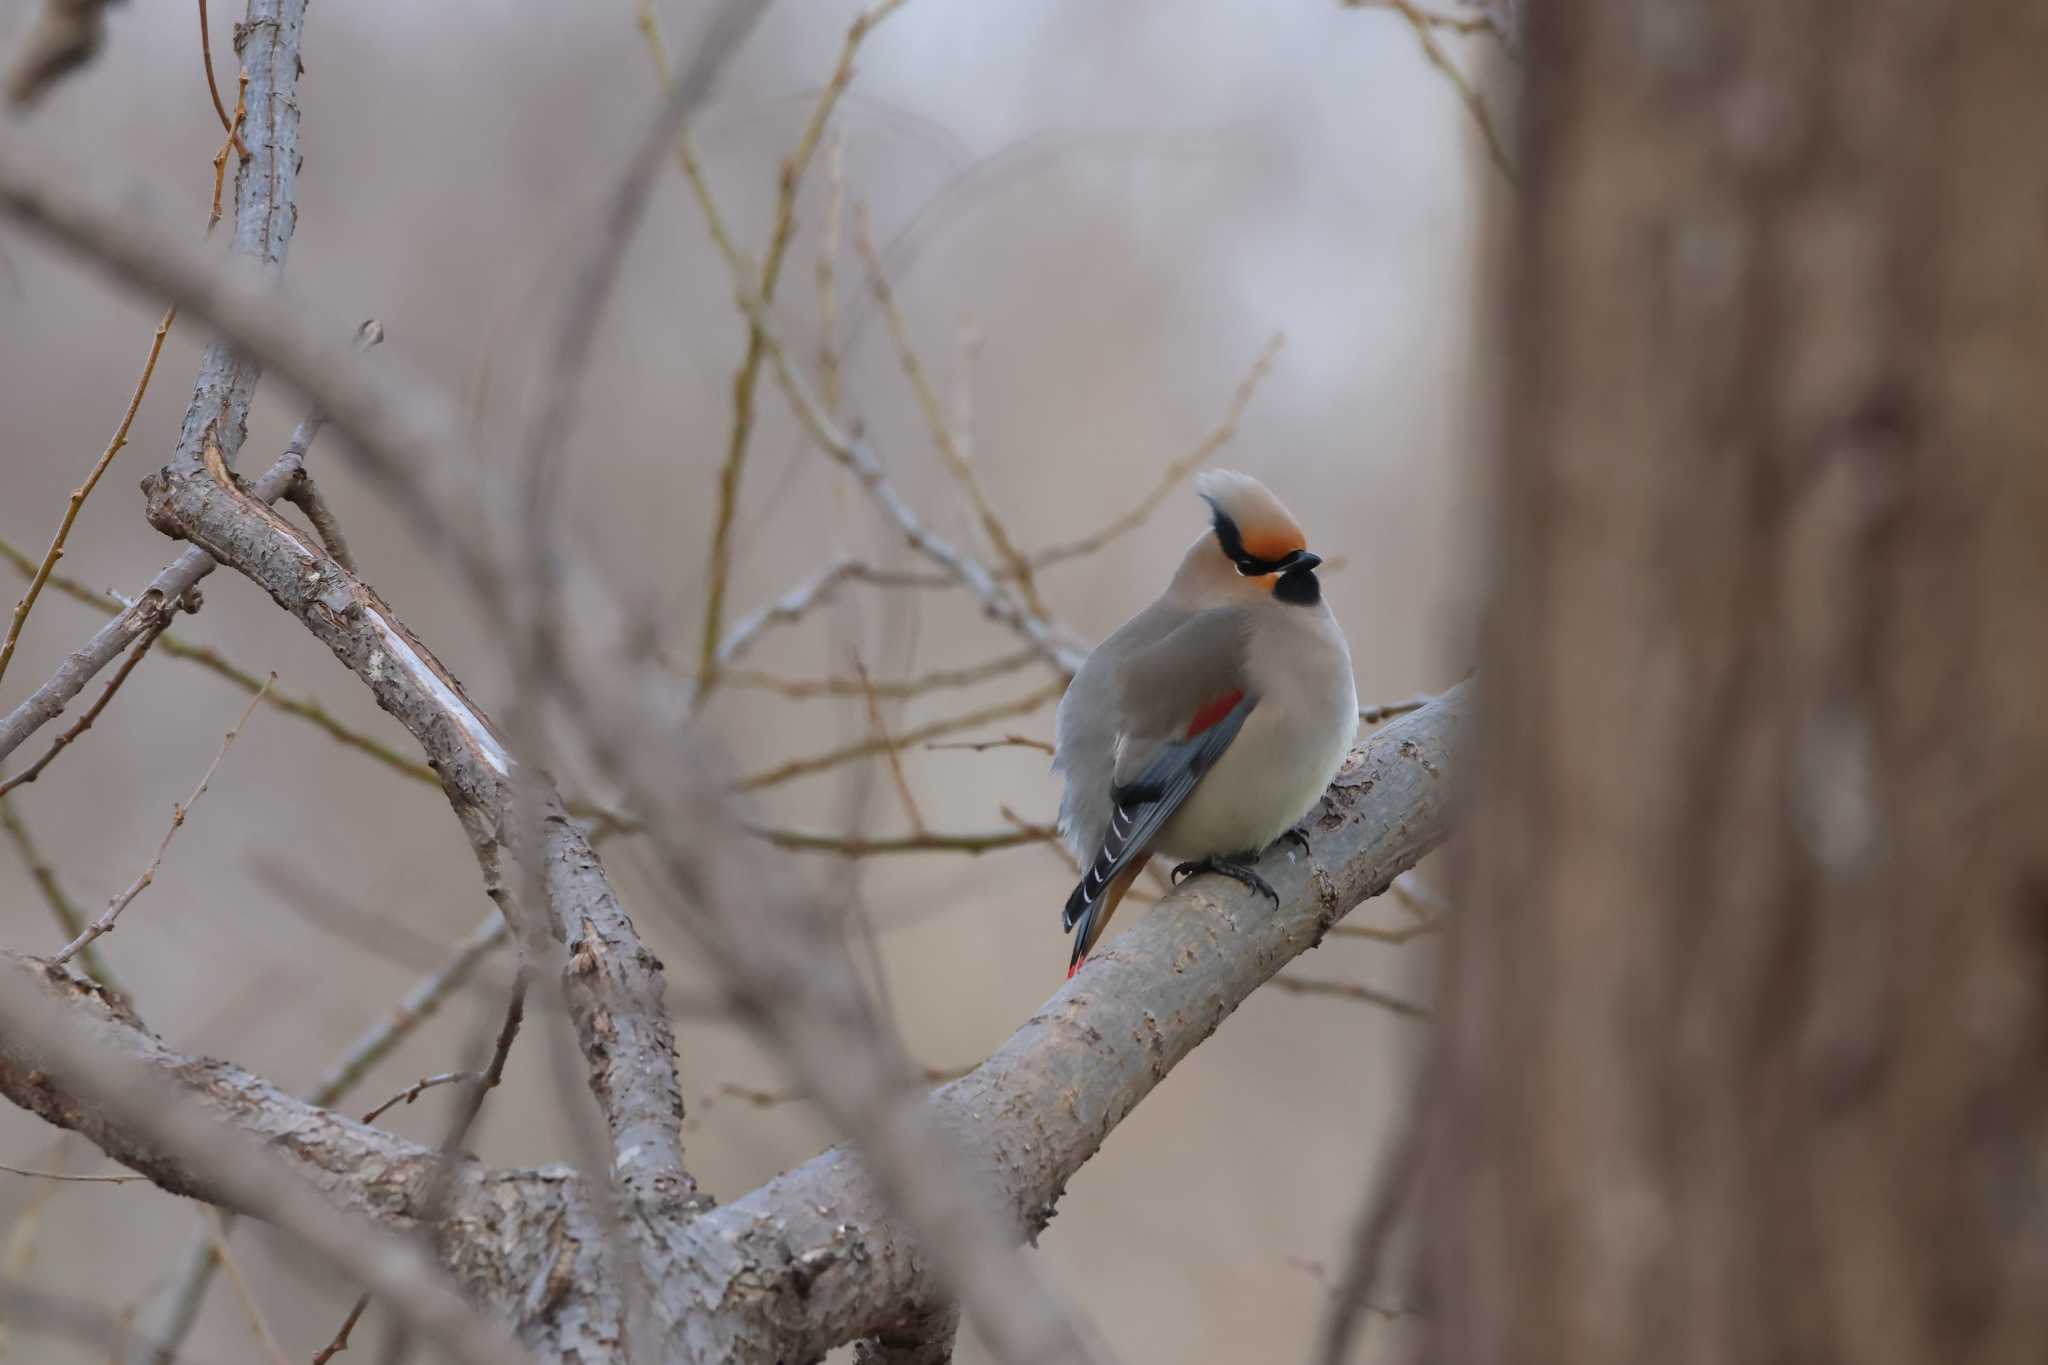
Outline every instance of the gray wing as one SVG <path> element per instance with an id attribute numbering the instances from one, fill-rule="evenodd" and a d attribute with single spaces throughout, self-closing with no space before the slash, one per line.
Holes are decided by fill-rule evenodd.
<path id="1" fill-rule="evenodd" d="M 1106 833 L 1112 813 L 1111 798 L 1122 718 L 1117 690 L 1119 665 L 1134 653 L 1157 643 L 1192 615 L 1187 609 L 1161 600 L 1145 608 L 1093 650 L 1066 690 L 1056 714 L 1054 769 L 1066 779 L 1059 814 L 1059 830 L 1076 858 L 1086 864 Z"/>
<path id="2" fill-rule="evenodd" d="M 1155 836 L 1234 739 L 1259 699 L 1248 688 L 1244 664 L 1247 619 L 1240 608 L 1197 612 L 1153 644 L 1129 651 L 1114 665 L 1115 712 L 1121 722 L 1106 793 L 1109 814 L 1096 846 L 1076 851 L 1088 859 L 1087 870 L 1063 909 L 1063 923 L 1068 930 L 1092 915 L 1118 874 L 1146 852 Z"/>
<path id="3" fill-rule="evenodd" d="M 1246 654 L 1250 633 L 1249 613 L 1233 606 L 1195 612 L 1156 641 L 1125 654 L 1116 664 L 1114 684 L 1119 731 L 1112 779 L 1118 787 L 1132 784 L 1152 763 L 1160 748 L 1174 745 L 1211 726 L 1230 709 L 1224 699 L 1248 692 Z"/>

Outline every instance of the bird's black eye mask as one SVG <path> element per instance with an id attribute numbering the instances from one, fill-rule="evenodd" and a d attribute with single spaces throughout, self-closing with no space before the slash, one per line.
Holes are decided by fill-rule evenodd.
<path id="1" fill-rule="evenodd" d="M 1214 533 L 1224 554 L 1233 561 L 1240 575 L 1254 577 L 1286 572 L 1302 566 L 1305 559 L 1308 569 L 1321 561 L 1304 550 L 1296 550 L 1279 559 L 1264 559 L 1250 554 L 1243 545 L 1241 534 L 1233 519 L 1211 500 Z"/>

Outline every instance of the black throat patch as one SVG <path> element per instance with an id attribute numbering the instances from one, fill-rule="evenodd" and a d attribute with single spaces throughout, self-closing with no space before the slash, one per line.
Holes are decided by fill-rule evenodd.
<path id="1" fill-rule="evenodd" d="M 1272 591 L 1278 600 L 1294 605 L 1312 606 L 1320 601 L 1320 588 L 1319 581 L 1313 569 L 1304 567 L 1290 570 L 1282 574 Z"/>

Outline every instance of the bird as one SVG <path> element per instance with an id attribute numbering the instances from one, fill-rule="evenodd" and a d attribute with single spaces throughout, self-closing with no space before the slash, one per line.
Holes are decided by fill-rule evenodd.
<path id="1" fill-rule="evenodd" d="M 1251 866 L 1264 849 L 1294 828 L 1313 808 L 1343 763 L 1359 723 L 1350 651 L 1315 574 L 1322 558 L 1309 550 L 1300 525 L 1263 483 L 1243 473 L 1212 469 L 1196 481 L 1211 518 L 1161 595 L 1093 649 L 1074 676 L 1056 713 L 1053 768 L 1065 780 L 1057 828 L 1084 871 L 1063 909 L 1063 927 L 1074 935 L 1068 978 L 1080 970 L 1126 892 L 1154 855 L 1176 858 L 1175 880 L 1207 871 L 1229 876 L 1279 904 L 1277 893 Z"/>

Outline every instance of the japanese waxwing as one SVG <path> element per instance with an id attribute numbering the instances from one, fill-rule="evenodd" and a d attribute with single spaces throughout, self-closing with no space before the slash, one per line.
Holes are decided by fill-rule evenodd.
<path id="1" fill-rule="evenodd" d="M 1154 854 L 1181 860 L 1175 875 L 1212 871 L 1233 877 L 1278 903 L 1278 897 L 1249 864 L 1312 809 L 1342 764 L 1359 722 L 1347 643 L 1323 598 L 1302 530 L 1271 492 L 1246 474 L 1212 470 L 1196 486 L 1212 512 L 1212 525 L 1188 550 L 1166 591 L 1096 648 L 1073 679 L 1057 712 L 1054 768 L 1066 778 L 1058 828 L 1086 872 L 1064 906 L 1063 926 L 1076 935 L 1068 975 L 1078 970 L 1130 886 Z"/>

